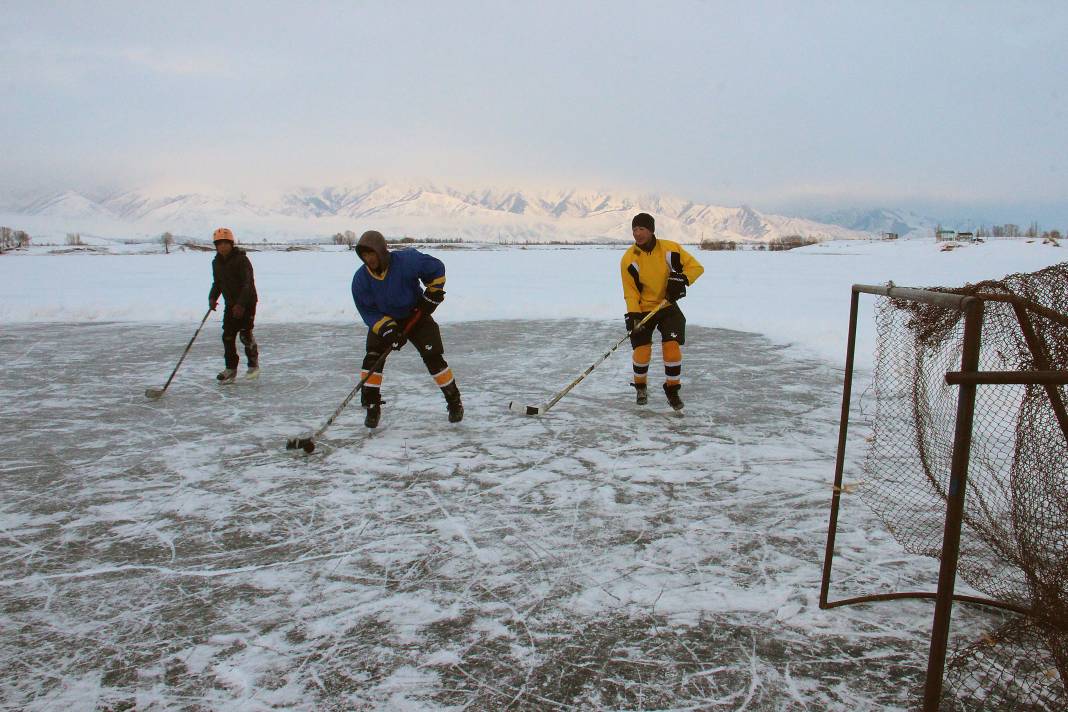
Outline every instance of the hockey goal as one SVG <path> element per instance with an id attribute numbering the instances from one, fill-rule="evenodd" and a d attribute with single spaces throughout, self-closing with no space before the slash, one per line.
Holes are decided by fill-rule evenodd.
<path id="1" fill-rule="evenodd" d="M 1068 709 L 1068 415 L 1065 392 L 1068 381 L 1068 262 L 1037 271 L 955 288 L 910 289 L 893 286 L 853 285 L 840 431 L 820 596 L 820 608 L 912 598 L 935 600 L 923 701 L 923 710 Z M 857 493 L 907 552 L 940 559 L 938 582 L 933 591 L 883 592 L 831 601 L 829 594 L 840 503 L 844 488 Z M 868 447 L 854 485 L 844 486 L 844 471 L 860 294 L 873 295 L 876 342 L 870 394 L 874 402 Z M 995 633 L 947 653 L 953 601 L 997 607 L 1010 612 Z M 955 594 L 957 576 L 986 597 Z"/>

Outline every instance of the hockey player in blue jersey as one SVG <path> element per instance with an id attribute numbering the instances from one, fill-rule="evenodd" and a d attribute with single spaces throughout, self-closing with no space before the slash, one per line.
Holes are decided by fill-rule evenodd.
<path id="1" fill-rule="evenodd" d="M 410 340 L 417 348 L 421 358 L 445 397 L 449 422 L 459 422 L 464 417 L 461 397 L 451 369 L 443 357 L 444 350 L 439 327 L 431 315 L 444 299 L 445 269 L 441 260 L 414 249 L 407 249 L 390 252 L 383 236 L 377 231 L 367 231 L 361 236 L 356 249 L 363 263 L 354 275 L 351 288 L 354 302 L 363 320 L 369 328 L 361 378 L 368 377 L 361 393 L 361 403 L 366 410 L 365 425 L 369 428 L 377 427 L 381 413 L 381 392 L 383 363 L 379 370 L 367 375 L 387 349 L 399 350 Z M 418 318 L 405 336 L 405 327 L 417 310 Z"/>

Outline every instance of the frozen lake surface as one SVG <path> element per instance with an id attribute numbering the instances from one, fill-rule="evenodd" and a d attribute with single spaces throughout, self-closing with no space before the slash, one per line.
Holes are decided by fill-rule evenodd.
<path id="1" fill-rule="evenodd" d="M 143 390 L 164 383 L 195 325 L 25 324 L 0 330 L 0 427 L 5 442 L 0 481 L 0 707 L 15 709 L 368 709 L 397 710 L 608 709 L 849 710 L 906 708 L 925 668 L 931 605 L 912 602 L 819 611 L 817 602 L 836 445 L 841 373 L 822 362 L 801 360 L 756 334 L 690 326 L 684 368 L 685 418 L 672 415 L 660 391 L 660 347 L 654 349 L 649 407 L 634 406 L 626 344 L 547 415 L 532 419 L 507 411 L 508 401 L 544 402 L 621 337 L 621 322 L 546 320 L 444 324 L 446 352 L 464 396 L 466 420 L 449 425 L 443 399 L 409 346 L 386 365 L 382 428 L 369 435 L 356 400 L 310 456 L 284 451 L 285 439 L 319 427 L 356 382 L 365 329 L 354 324 L 266 324 L 257 328 L 264 370 L 260 380 L 219 387 L 212 378 L 222 365 L 217 321 L 209 322 L 164 400 L 147 401 Z M 832 596 L 934 587 L 936 563 L 906 556 L 860 501 L 845 497 Z M 975 636 L 992 619 L 958 606 L 954 634 Z M 864 416 L 854 416 L 860 443 Z"/>

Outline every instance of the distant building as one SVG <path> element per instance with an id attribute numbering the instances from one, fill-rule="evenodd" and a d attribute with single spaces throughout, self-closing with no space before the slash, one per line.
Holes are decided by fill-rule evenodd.
<path id="1" fill-rule="evenodd" d="M 971 232 L 961 232 L 957 234 L 957 240 L 973 242 L 977 241 L 975 234 Z"/>
<path id="2" fill-rule="evenodd" d="M 936 241 L 951 241 L 957 239 L 957 235 L 956 231 L 950 230 L 938 229 L 935 233 Z"/>
<path id="3" fill-rule="evenodd" d="M 883 232 L 882 235 L 882 239 L 887 240 L 895 240 L 899 238 L 898 233 L 894 232 Z"/>

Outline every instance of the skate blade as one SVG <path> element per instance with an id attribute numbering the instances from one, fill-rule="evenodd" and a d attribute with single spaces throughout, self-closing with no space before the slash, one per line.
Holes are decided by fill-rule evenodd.
<path id="1" fill-rule="evenodd" d="M 258 378 L 260 374 L 260 369 L 254 369 L 256 370 L 251 370 L 245 374 L 245 380 L 254 380 Z"/>

